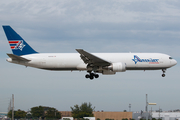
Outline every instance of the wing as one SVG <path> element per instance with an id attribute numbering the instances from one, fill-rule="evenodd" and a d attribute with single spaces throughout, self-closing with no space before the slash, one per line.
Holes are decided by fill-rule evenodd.
<path id="1" fill-rule="evenodd" d="M 76 51 L 80 53 L 80 56 L 82 60 L 83 60 L 85 64 L 87 64 L 95 66 L 107 66 L 111 65 L 111 63 L 105 60 L 103 60 L 103 59 L 96 56 L 87 52 L 82 49 L 76 49 Z"/>
<path id="2" fill-rule="evenodd" d="M 7 54 L 11 59 L 19 61 L 32 61 L 27 59 L 26 59 L 22 57 L 12 54 Z"/>

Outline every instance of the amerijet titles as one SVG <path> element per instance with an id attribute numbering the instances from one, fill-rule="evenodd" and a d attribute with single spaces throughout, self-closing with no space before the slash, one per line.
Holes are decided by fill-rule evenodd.
<path id="1" fill-rule="evenodd" d="M 134 59 L 132 59 L 135 63 L 136 64 L 138 62 L 149 62 L 149 64 L 159 64 L 159 59 L 151 59 L 153 58 L 145 59 L 141 59 L 136 55 L 134 55 Z"/>

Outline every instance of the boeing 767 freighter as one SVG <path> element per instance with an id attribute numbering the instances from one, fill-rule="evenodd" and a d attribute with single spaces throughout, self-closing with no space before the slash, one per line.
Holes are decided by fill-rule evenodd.
<path id="1" fill-rule="evenodd" d="M 105 75 L 111 75 L 116 73 L 117 72 L 124 72 L 127 70 L 162 70 L 163 74 L 162 73 L 162 77 L 165 77 L 165 73 L 166 69 L 171 67 L 177 64 L 177 61 L 170 56 L 165 54 L 159 53 L 90 53 L 82 49 L 77 49 L 75 50 L 79 53 L 40 53 L 36 52 L 33 48 L 29 46 L 27 42 L 9 26 L 3 26 L 3 27 L 11 49 L 12 49 L 13 54 L 7 54 L 10 58 L 7 59 L 7 61 L 13 63 L 42 69 L 49 70 L 56 70 L 63 71 L 67 70 L 72 71 L 77 70 L 82 71 L 86 71 L 89 73 L 85 75 L 86 78 L 90 78 L 91 80 L 100 76 L 96 73 L 101 73 Z"/>

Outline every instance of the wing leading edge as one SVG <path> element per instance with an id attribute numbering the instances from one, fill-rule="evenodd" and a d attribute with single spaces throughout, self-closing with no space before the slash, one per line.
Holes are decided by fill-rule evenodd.
<path id="1" fill-rule="evenodd" d="M 80 53 L 80 56 L 82 60 L 83 60 L 85 64 L 96 66 L 107 66 L 111 65 L 111 63 L 105 60 L 103 60 L 103 59 L 96 56 L 83 50 L 84 49 L 76 49 L 76 51 Z"/>

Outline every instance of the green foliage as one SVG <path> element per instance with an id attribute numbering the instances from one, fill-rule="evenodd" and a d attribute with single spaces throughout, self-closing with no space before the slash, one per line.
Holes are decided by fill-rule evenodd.
<path id="1" fill-rule="evenodd" d="M 104 120 L 113 120 L 115 119 L 111 119 L 107 118 Z"/>
<path id="2" fill-rule="evenodd" d="M 122 120 L 129 120 L 127 118 L 123 118 Z"/>
<path id="3" fill-rule="evenodd" d="M 53 118 L 60 119 L 61 117 L 61 113 L 57 110 L 54 108 L 47 107 L 37 106 L 39 107 L 35 107 L 31 108 L 31 110 L 29 113 L 28 111 L 28 115 L 25 111 L 20 110 L 16 111 L 14 111 L 14 118 L 16 119 L 25 118 L 25 117 L 29 119 L 34 118 L 40 118 L 45 119 L 43 118 L 51 119 L 55 119 Z M 8 113 L 8 117 L 11 118 L 12 118 L 12 111 L 9 111 Z"/>
<path id="4" fill-rule="evenodd" d="M 100 120 L 100 118 L 95 119 L 98 120 Z"/>
<path id="5" fill-rule="evenodd" d="M 21 111 L 19 108 L 19 110 L 15 112 L 15 114 L 14 118 L 16 119 L 25 118 L 26 116 L 26 112 L 25 111 Z"/>
<path id="6" fill-rule="evenodd" d="M 60 119 L 61 118 L 61 114 L 62 113 L 58 112 L 59 111 L 54 108 L 40 106 L 39 107 L 35 107 L 31 108 L 31 111 L 30 111 L 32 115 L 33 118 L 40 118 L 45 119 L 43 118 L 51 119 L 55 119 L 53 118 Z"/>
<path id="7" fill-rule="evenodd" d="M 91 117 L 93 117 L 93 111 L 95 107 L 93 108 L 92 109 L 92 105 L 90 102 L 89 104 L 85 102 L 84 104 L 83 102 L 81 106 L 76 105 L 78 104 L 74 105 L 74 107 L 71 107 L 72 117 L 75 118 Z"/>
<path id="8" fill-rule="evenodd" d="M 79 119 L 82 120 L 88 120 L 90 119 L 84 118 Z"/>
<path id="9" fill-rule="evenodd" d="M 140 118 L 140 120 L 145 120 L 147 119 Z"/>
<path id="10" fill-rule="evenodd" d="M 146 118 L 142 118 L 139 120 L 146 120 Z M 150 120 L 149 118 L 148 120 Z"/>
<path id="11" fill-rule="evenodd" d="M 26 116 L 27 119 L 31 119 L 32 117 L 33 116 L 29 113 L 27 113 Z"/>
<path id="12" fill-rule="evenodd" d="M 7 116 L 10 118 L 12 118 L 12 110 L 8 112 Z"/>
<path id="13" fill-rule="evenodd" d="M 16 119 L 25 118 L 26 116 L 26 112 L 19 109 L 18 111 L 14 111 L 14 118 Z M 12 110 L 8 112 L 8 117 L 11 118 L 12 118 Z"/>
<path id="14" fill-rule="evenodd" d="M 61 117 L 61 113 L 59 112 L 57 112 L 59 111 L 54 108 L 49 108 L 47 111 L 45 116 L 47 119 L 54 118 L 60 119 Z"/>
<path id="15" fill-rule="evenodd" d="M 39 117 L 43 118 L 44 116 L 44 108 L 41 106 L 37 107 L 35 107 L 31 108 L 31 111 L 30 111 L 33 117 L 36 118 L 41 118 Z"/>
<path id="16" fill-rule="evenodd" d="M 63 118 L 63 120 L 71 120 L 68 118 Z"/>

